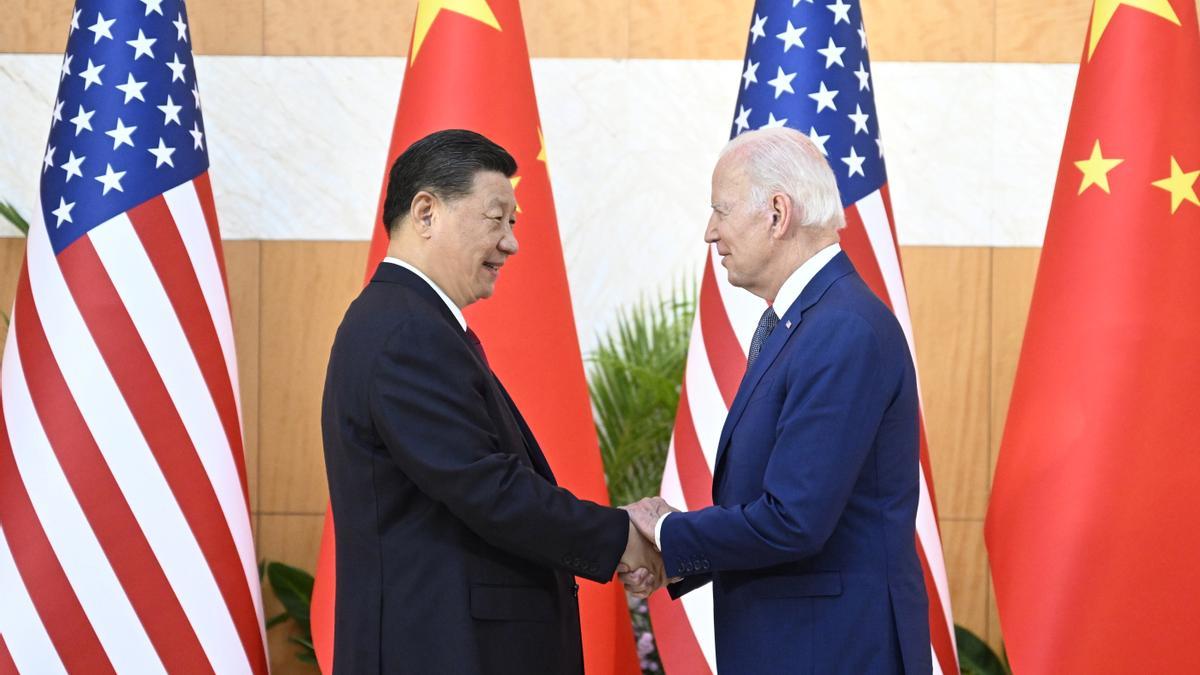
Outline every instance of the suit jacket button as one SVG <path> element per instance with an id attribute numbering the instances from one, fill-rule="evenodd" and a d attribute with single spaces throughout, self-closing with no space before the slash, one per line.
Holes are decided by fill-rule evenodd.
<path id="1" fill-rule="evenodd" d="M 579 593 L 579 589 L 580 587 L 578 583 L 574 583 L 576 584 L 573 584 L 573 597 L 578 597 Z"/>

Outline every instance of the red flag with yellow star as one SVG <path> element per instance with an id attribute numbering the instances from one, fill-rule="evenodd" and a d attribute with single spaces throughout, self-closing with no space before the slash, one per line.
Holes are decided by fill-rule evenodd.
<path id="1" fill-rule="evenodd" d="M 508 262 L 493 297 L 466 309 L 467 320 L 486 345 L 489 363 L 508 389 L 541 444 L 560 484 L 579 497 L 601 503 L 608 502 L 597 437 L 592 416 L 556 218 L 524 32 L 518 0 L 421 0 L 418 4 L 411 47 L 395 121 L 367 267 L 368 279 L 386 253 L 387 237 L 381 221 L 388 168 L 408 145 L 434 131 L 459 127 L 481 133 L 508 150 L 518 162 L 518 172 L 512 179 L 518 204 L 520 252 Z M 619 583 L 601 585 L 580 579 L 580 613 L 586 672 L 602 675 L 640 673 L 624 591 Z M 331 672 L 333 648 L 334 551 L 331 516 L 328 512 L 311 608 L 313 639 L 322 671 Z M 454 645 L 430 645 L 434 648 L 450 648 Z"/>
<path id="2" fill-rule="evenodd" d="M 1096 0 L 1086 42 L 986 523 L 986 537 L 1005 642 L 1015 673 L 1113 673 L 1200 672 L 1200 652 L 1195 647 L 1200 587 L 1200 546 L 1194 534 L 1200 508 L 1200 324 L 1200 203 L 1195 192 L 1200 162 L 1200 38 L 1194 0 Z"/>

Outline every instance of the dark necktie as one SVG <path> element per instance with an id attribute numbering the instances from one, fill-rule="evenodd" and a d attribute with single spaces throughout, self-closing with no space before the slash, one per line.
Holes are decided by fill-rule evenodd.
<path id="1" fill-rule="evenodd" d="M 758 357 L 769 336 L 778 323 L 779 319 L 772 307 L 768 307 L 764 312 L 753 335 L 749 350 L 747 361 L 747 371 L 751 368 Z"/>
<path id="2" fill-rule="evenodd" d="M 484 364 L 490 369 L 490 365 L 487 358 L 486 354 L 478 337 L 474 331 L 468 327 L 466 330 L 466 337 L 474 350 Z"/>

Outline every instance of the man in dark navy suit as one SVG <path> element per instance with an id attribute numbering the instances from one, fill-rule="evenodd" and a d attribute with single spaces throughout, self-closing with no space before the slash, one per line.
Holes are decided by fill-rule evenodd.
<path id="1" fill-rule="evenodd" d="M 768 301 L 749 348 L 748 367 L 722 429 L 713 475 L 713 507 L 677 513 L 657 497 L 629 508 L 636 526 L 660 546 L 673 598 L 712 582 L 717 664 L 721 674 L 931 673 L 926 591 L 915 547 L 915 519 L 919 490 L 918 394 L 908 343 L 894 315 L 866 286 L 837 242 L 845 219 L 834 176 L 820 150 L 801 132 L 780 127 L 744 133 L 729 143 L 712 174 L 712 215 L 704 238 L 716 246 L 732 284 Z"/>
<path id="2" fill-rule="evenodd" d="M 467 325 L 461 309 L 490 295 L 507 259 L 519 251 L 514 232 L 516 204 L 510 180 L 517 164 L 506 151 L 475 132 L 452 130 L 432 134 L 408 147 L 391 169 L 383 216 L 390 238 L 388 256 L 344 316 L 331 351 L 322 412 L 325 458 L 336 530 L 335 673 L 501 674 L 582 673 L 583 665 L 575 575 L 605 583 L 619 570 L 629 589 L 644 596 L 662 575 L 658 552 L 634 528 L 626 512 L 578 499 L 555 483 L 550 467 L 519 411 L 489 367 L 481 343 Z"/>

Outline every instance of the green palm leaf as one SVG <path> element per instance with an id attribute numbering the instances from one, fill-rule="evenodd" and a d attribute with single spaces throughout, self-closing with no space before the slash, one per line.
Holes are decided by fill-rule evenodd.
<path id="1" fill-rule="evenodd" d="M 0 202 L 0 216 L 7 220 L 23 234 L 28 236 L 29 228 L 29 224 L 9 202 Z M 5 326 L 9 326 L 9 317 L 4 311 L 0 310 L 0 320 Z"/>
<path id="2" fill-rule="evenodd" d="M 679 398 L 696 301 L 695 284 L 682 284 L 673 288 L 668 296 L 653 303 L 642 301 L 619 314 L 612 331 L 601 339 L 597 348 L 591 355 L 589 384 L 610 498 L 613 504 L 626 504 L 658 492 Z"/>
<path id="3" fill-rule="evenodd" d="M 11 204 L 7 202 L 0 202 L 0 216 L 7 220 L 23 234 L 28 235 L 30 225 Z"/>

